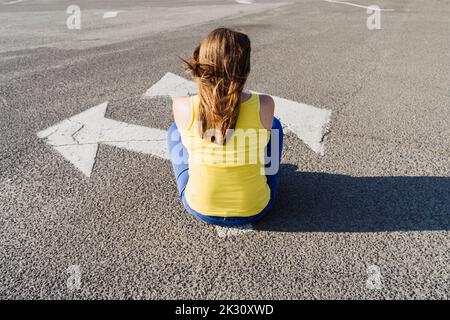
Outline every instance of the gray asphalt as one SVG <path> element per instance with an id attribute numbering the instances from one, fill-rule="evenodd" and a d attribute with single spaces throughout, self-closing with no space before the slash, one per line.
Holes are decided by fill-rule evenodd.
<path id="1" fill-rule="evenodd" d="M 77 1 L 82 10 L 82 30 L 68 30 L 65 26 L 67 1 L 30 0 L 7 5 L 1 0 L 0 12 L 0 298 L 75 299 L 111 298 L 313 299 L 448 299 L 450 292 L 449 265 L 450 199 L 450 1 L 382 0 L 377 5 L 395 10 L 381 12 L 381 30 L 366 29 L 367 9 L 314 0 L 258 1 L 247 6 L 230 1 L 86 1 Z M 167 72 L 184 75 L 177 54 L 186 58 L 205 33 L 222 24 L 248 33 L 252 39 L 253 53 L 249 88 L 334 111 L 325 139 L 325 155 L 317 155 L 292 133 L 286 135 L 279 195 L 269 216 L 253 226 L 254 231 L 229 237 L 219 237 L 215 227 L 201 222 L 183 212 L 169 162 L 155 157 L 107 146 L 100 146 L 92 176 L 88 179 L 37 136 L 37 132 L 108 100 L 108 118 L 165 130 L 171 123 L 170 98 L 143 99 L 141 95 Z M 79 265 L 82 283 L 79 289 L 66 286 L 72 265 Z M 373 265 L 380 271 L 381 286 L 370 286 Z M 102 12 L 121 10 L 117 18 L 102 19 Z M 359 5 L 373 5 L 371 0 L 353 0 Z"/>

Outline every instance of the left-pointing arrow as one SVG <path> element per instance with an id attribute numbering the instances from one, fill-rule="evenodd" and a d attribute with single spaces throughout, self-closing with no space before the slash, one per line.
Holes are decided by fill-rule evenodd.
<path id="1" fill-rule="evenodd" d="M 38 137 L 43 139 L 85 175 L 90 178 L 96 158 L 99 144 L 109 145 L 141 153 L 154 155 L 165 159 L 167 158 L 166 139 L 166 132 L 163 130 L 130 124 L 106 118 L 105 117 L 108 101 L 101 104 L 63 121 L 55 125 L 37 133 Z"/>

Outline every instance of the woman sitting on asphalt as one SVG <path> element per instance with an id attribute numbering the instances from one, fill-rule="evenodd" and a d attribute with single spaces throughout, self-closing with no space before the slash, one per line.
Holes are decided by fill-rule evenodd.
<path id="1" fill-rule="evenodd" d="M 279 166 L 281 158 L 283 139 L 282 127 L 278 119 L 274 118 L 274 101 L 270 96 L 244 92 L 243 89 L 250 72 L 250 61 L 251 47 L 248 35 L 225 28 L 218 28 L 205 37 L 195 49 L 190 60 L 183 60 L 186 64 L 186 68 L 196 82 L 199 94 L 188 97 L 177 97 L 173 102 L 173 111 L 175 122 L 168 130 L 168 147 L 179 192 L 183 205 L 190 214 L 206 222 L 226 226 L 237 226 L 255 222 L 267 213 L 273 203 L 279 183 Z"/>

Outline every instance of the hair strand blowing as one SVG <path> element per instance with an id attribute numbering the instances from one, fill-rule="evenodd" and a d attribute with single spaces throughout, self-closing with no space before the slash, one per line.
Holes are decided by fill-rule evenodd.
<path id="1" fill-rule="evenodd" d="M 205 139 L 218 144 L 226 144 L 227 136 L 231 129 L 235 129 L 236 124 L 239 113 L 240 97 L 250 71 L 250 59 L 251 47 L 250 40 L 246 34 L 225 28 L 217 28 L 205 37 L 195 49 L 189 61 L 182 59 L 185 63 L 187 72 L 197 81 L 198 93 L 200 100 L 198 116 L 200 134 Z"/>

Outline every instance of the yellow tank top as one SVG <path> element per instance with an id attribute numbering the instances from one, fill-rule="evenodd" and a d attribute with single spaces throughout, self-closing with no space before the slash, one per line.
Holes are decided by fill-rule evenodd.
<path id="1" fill-rule="evenodd" d="M 270 198 L 270 191 L 266 178 L 264 168 L 264 149 L 270 139 L 270 131 L 264 128 L 260 119 L 260 110 L 259 98 L 258 94 L 253 94 L 248 100 L 240 104 L 240 109 L 235 129 L 225 145 L 219 145 L 208 141 L 202 138 L 199 132 L 198 110 L 199 106 L 199 99 L 197 95 L 191 97 L 192 118 L 188 128 L 180 132 L 182 142 L 189 154 L 189 179 L 185 191 L 185 197 L 187 202 L 192 209 L 204 215 L 227 217 L 248 217 L 259 213 L 266 207 Z"/>

